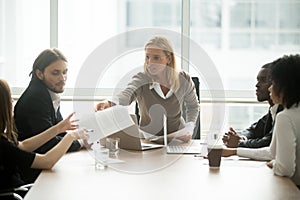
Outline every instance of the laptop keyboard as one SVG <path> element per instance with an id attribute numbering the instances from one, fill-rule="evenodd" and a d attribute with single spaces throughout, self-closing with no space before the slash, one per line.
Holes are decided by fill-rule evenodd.
<path id="1" fill-rule="evenodd" d="M 170 153 L 185 153 L 189 151 L 187 150 L 191 147 L 187 146 L 167 146 L 167 152 Z"/>
<path id="2" fill-rule="evenodd" d="M 207 155 L 207 148 L 203 148 L 203 145 L 195 146 L 194 145 L 188 146 L 184 146 L 180 145 L 176 146 L 177 145 L 171 146 L 172 145 L 166 147 L 166 149 L 167 153 L 172 154 L 194 154 L 203 155 L 201 156 Z"/>

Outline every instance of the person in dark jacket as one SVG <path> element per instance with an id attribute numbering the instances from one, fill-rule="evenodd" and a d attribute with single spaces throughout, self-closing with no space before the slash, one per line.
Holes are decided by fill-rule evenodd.
<path id="1" fill-rule="evenodd" d="M 274 104 L 270 96 L 268 89 L 271 85 L 270 76 L 270 72 L 272 67 L 272 63 L 268 63 L 263 66 L 262 67 L 257 76 L 256 93 L 258 102 L 268 101 L 269 105 L 270 105 L 269 112 L 260 119 L 245 130 L 244 129 L 241 133 L 237 133 L 233 128 L 230 128 L 228 132 L 224 135 L 222 139 L 224 143 L 227 147 L 231 147 L 233 148 L 237 147 L 256 148 L 264 147 L 270 145 L 272 137 L 275 115 L 283 109 L 281 105 Z"/>
<path id="2" fill-rule="evenodd" d="M 47 49 L 40 53 L 34 62 L 32 70 L 30 74 L 32 77 L 28 87 L 26 89 L 17 102 L 14 109 L 14 117 L 19 136 L 18 139 L 22 141 L 35 135 L 55 125 L 63 120 L 60 110 L 60 98 L 59 93 L 64 92 L 64 88 L 67 78 L 67 60 L 63 54 L 56 48 Z M 63 137 L 66 133 L 61 133 L 54 137 L 35 151 L 37 153 L 45 153 L 61 141 Z M 75 140 L 67 151 L 75 151 L 80 149 L 83 144 L 81 140 Z"/>

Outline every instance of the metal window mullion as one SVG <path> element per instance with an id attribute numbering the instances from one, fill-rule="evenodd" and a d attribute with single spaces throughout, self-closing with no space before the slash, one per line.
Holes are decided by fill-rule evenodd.
<path id="1" fill-rule="evenodd" d="M 229 0 L 222 0 L 222 4 L 221 2 L 222 7 L 221 10 L 222 8 L 221 14 L 222 12 L 221 33 L 221 49 L 224 51 L 228 51 L 229 49 L 230 37 L 230 29 L 231 31 L 230 24 L 230 14 L 231 16 L 230 9 L 230 4 Z"/>
<path id="2" fill-rule="evenodd" d="M 58 47 L 58 0 L 50 0 L 50 47 Z"/>
<path id="3" fill-rule="evenodd" d="M 190 38 L 189 40 L 190 32 L 190 0 L 182 0 L 182 13 L 181 18 L 182 16 L 181 33 L 181 68 L 185 71 L 189 72 L 189 54 Z"/>

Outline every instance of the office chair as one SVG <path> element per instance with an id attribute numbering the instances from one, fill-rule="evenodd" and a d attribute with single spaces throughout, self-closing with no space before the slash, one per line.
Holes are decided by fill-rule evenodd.
<path id="1" fill-rule="evenodd" d="M 199 111 L 195 126 L 193 136 L 192 134 L 192 139 L 200 139 L 201 134 L 201 130 L 200 115 L 200 111 Z M 192 81 L 194 82 L 195 87 L 198 100 L 198 104 L 200 105 L 200 82 L 198 77 L 192 77 Z M 185 120 L 186 120 L 186 111 L 185 113 L 186 108 L 185 105 L 183 105 L 182 110 L 182 115 Z"/>
<path id="2" fill-rule="evenodd" d="M 196 121 L 196 125 L 194 129 L 194 132 L 192 136 L 192 139 L 200 139 L 201 131 L 200 114 L 200 110 Z M 200 82 L 198 77 L 192 77 L 192 81 L 194 82 L 195 87 L 198 100 L 199 105 L 200 103 Z M 137 117 L 137 118 L 138 123 L 140 119 L 138 103 L 136 101 L 135 109 L 135 113 Z M 183 106 L 182 109 L 182 114 L 184 119 L 186 119 L 185 112 L 186 108 L 184 104 Z"/>
<path id="3" fill-rule="evenodd" d="M 3 200 L 23 200 L 23 198 L 25 195 L 33 185 L 34 184 L 27 184 L 16 188 L 12 188 L 3 190 L 0 190 L 0 199 Z"/>

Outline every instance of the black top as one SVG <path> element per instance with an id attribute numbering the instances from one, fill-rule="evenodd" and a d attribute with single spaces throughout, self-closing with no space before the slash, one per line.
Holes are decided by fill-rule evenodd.
<path id="1" fill-rule="evenodd" d="M 272 139 L 273 127 L 274 124 L 270 111 L 255 123 L 251 125 L 248 129 L 244 130 L 241 134 L 247 137 L 248 139 L 244 141 L 241 141 L 238 146 L 241 147 L 252 148 L 256 148 L 265 147 L 270 145 Z M 283 110 L 283 106 L 279 105 L 276 112 L 277 113 Z"/>
<path id="2" fill-rule="evenodd" d="M 30 168 L 33 162 L 35 157 L 35 153 L 29 152 L 24 151 L 20 149 L 15 145 L 4 138 L 0 138 L 0 190 L 10 188 L 17 187 L 24 184 L 24 182 L 21 177 L 20 173 L 20 169 Z"/>
<path id="3" fill-rule="evenodd" d="M 51 97 L 47 88 L 43 83 L 43 82 L 37 79 L 33 79 L 18 101 L 17 102 L 14 109 L 14 115 L 15 121 L 19 136 L 18 140 L 21 141 L 25 139 L 29 138 L 42 132 L 49 128 L 58 123 L 63 119 L 59 109 L 56 116 Z M 61 133 L 61 134 L 53 138 L 36 150 L 34 151 L 40 153 L 45 153 L 57 144 L 61 140 L 65 133 Z M 68 151 L 73 151 L 78 150 L 81 146 L 78 141 L 74 141 L 70 147 Z"/>

